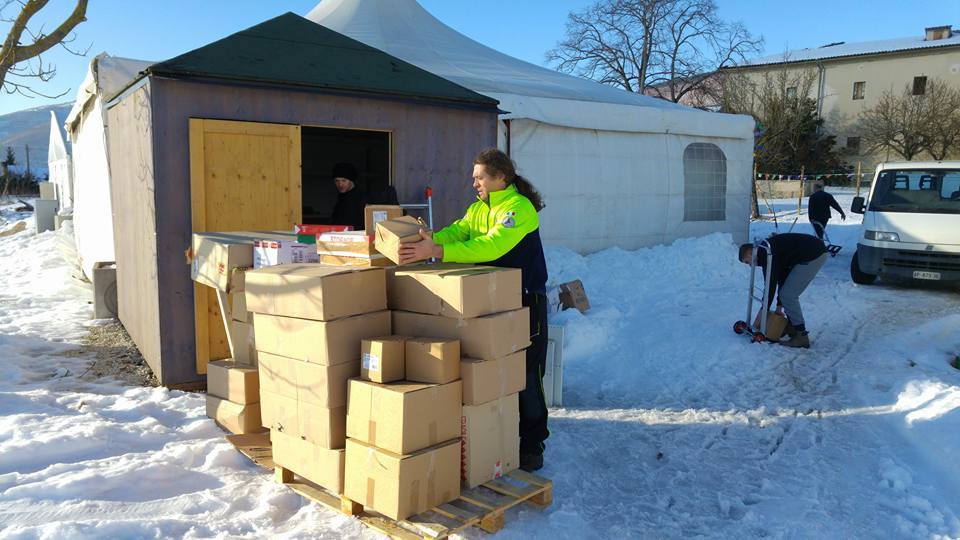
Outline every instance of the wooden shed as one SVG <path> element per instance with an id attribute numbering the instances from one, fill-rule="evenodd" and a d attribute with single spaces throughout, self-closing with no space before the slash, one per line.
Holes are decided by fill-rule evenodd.
<path id="1" fill-rule="evenodd" d="M 222 336 L 195 334 L 196 316 L 219 321 L 218 303 L 202 301 L 207 291 L 192 283 L 184 255 L 194 232 L 241 230 L 291 230 L 294 223 L 322 222 L 337 197 L 329 173 L 334 162 L 347 161 L 357 165 L 363 186 L 372 196 L 393 185 L 401 202 L 422 202 L 425 187 L 434 187 L 435 223 L 444 225 L 460 215 L 473 198 L 470 176 L 472 158 L 482 148 L 496 146 L 497 102 L 296 15 L 288 13 L 146 69 L 134 83 L 108 105 L 112 203 L 116 253 L 119 318 L 164 386 L 187 388 L 203 385 L 207 360 L 229 356 Z M 198 356 L 196 342 L 209 342 L 210 358 Z"/>

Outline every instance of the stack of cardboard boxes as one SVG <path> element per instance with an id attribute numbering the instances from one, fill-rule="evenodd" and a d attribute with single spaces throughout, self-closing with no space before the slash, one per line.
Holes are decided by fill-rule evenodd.
<path id="1" fill-rule="evenodd" d="M 260 378 L 260 397 L 263 424 L 270 429 L 274 462 L 335 493 L 342 493 L 346 422 L 347 380 L 360 374 L 360 343 L 363 338 L 391 334 L 391 319 L 386 307 L 385 276 L 383 269 L 331 267 L 314 264 L 292 264 L 265 268 L 248 272 L 245 285 L 247 309 L 253 314 Z"/>

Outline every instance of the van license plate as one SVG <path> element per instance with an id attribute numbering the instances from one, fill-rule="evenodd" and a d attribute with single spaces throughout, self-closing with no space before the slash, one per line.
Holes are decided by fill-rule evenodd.
<path id="1" fill-rule="evenodd" d="M 913 271 L 913 278 L 917 279 L 930 280 L 940 280 L 942 275 L 938 272 L 918 271 Z"/>

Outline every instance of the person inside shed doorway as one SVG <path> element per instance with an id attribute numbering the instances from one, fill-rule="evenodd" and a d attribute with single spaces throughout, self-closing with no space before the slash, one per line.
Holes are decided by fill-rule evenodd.
<path id="1" fill-rule="evenodd" d="M 367 198 L 362 188 L 357 186 L 359 176 L 356 168 L 353 164 L 341 162 L 333 166 L 332 173 L 333 180 L 338 193 L 338 198 L 331 217 L 331 223 L 337 225 L 351 225 L 356 230 L 363 230 L 365 226 L 365 207 L 367 203 Z"/>
<path id="2" fill-rule="evenodd" d="M 436 233 L 421 231 L 421 241 L 403 245 L 400 249 L 400 264 L 433 257 L 444 262 L 473 263 L 522 269 L 523 305 L 528 307 L 530 316 L 531 345 L 526 351 L 526 388 L 519 393 L 520 422 L 520 468 L 526 471 L 536 471 L 543 466 L 544 441 L 549 435 L 542 380 L 546 365 L 547 341 L 547 304 L 546 293 L 547 269 L 539 231 L 538 213 L 544 206 L 541 195 L 529 181 L 517 174 L 515 165 L 506 154 L 497 149 L 488 149 L 481 152 L 473 161 L 473 184 L 478 200 L 468 207 L 465 216 Z"/>

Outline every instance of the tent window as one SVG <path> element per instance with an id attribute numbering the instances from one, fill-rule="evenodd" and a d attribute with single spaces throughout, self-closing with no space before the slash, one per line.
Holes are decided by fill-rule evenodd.
<path id="1" fill-rule="evenodd" d="M 704 143 L 692 143 L 685 148 L 683 157 L 684 169 L 684 221 L 724 221 L 726 202 L 726 159 L 721 149 L 714 144 Z"/>

